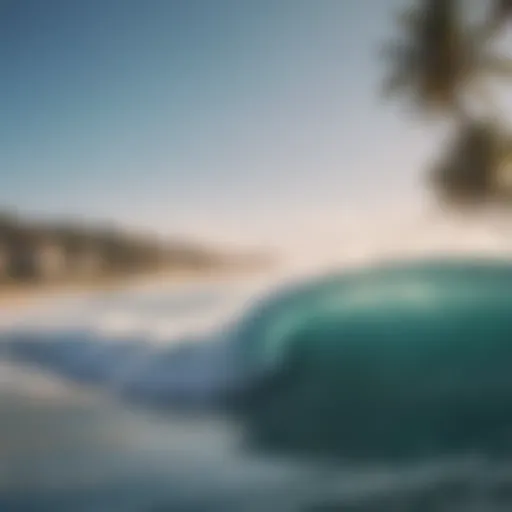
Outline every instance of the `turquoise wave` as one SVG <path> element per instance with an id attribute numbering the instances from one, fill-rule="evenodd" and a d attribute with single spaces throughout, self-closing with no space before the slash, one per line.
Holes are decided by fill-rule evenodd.
<path id="1" fill-rule="evenodd" d="M 263 370 L 267 378 L 260 381 L 244 404 L 242 414 L 250 431 L 250 441 L 259 448 L 297 454 L 336 456 L 348 459 L 390 460 L 471 452 L 499 455 L 508 453 L 512 444 L 512 265 L 505 262 L 466 261 L 437 261 L 395 264 L 348 274 L 336 275 L 294 287 L 269 301 L 242 322 L 238 332 L 240 357 L 249 373 Z"/>

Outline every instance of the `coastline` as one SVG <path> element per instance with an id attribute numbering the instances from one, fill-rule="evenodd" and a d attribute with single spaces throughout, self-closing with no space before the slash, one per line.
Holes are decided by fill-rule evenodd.
<path id="1" fill-rule="evenodd" d="M 121 291 L 134 287 L 162 283 L 179 285 L 203 281 L 209 281 L 242 276 L 255 275 L 267 269 L 257 268 L 242 268 L 217 267 L 205 269 L 165 269 L 128 275 L 118 275 L 95 277 L 91 279 L 72 279 L 48 283 L 9 283 L 0 285 L 0 311 L 5 312 L 49 300 L 59 299 L 69 294 L 82 296 L 98 292 Z"/>

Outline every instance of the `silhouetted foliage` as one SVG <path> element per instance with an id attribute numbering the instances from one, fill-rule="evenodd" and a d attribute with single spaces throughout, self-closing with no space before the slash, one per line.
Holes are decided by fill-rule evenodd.
<path id="1" fill-rule="evenodd" d="M 417 0 L 412 8 L 400 14 L 399 21 L 403 37 L 384 47 L 384 54 L 389 60 L 390 72 L 384 84 L 384 94 L 389 95 L 399 95 L 407 97 L 420 114 L 444 116 L 454 121 L 455 135 L 449 141 L 447 150 L 430 174 L 429 179 L 438 194 L 453 205 L 483 204 L 488 201 L 508 201 L 510 197 L 509 171 L 510 151 L 510 136 L 503 124 L 497 120 L 490 122 L 470 114 L 467 104 L 467 99 L 488 100 L 491 96 L 488 92 L 488 79 L 497 77 L 508 78 L 512 76 L 512 60 L 497 52 L 491 43 L 512 16 L 512 2 L 501 0 L 488 2 L 488 14 L 483 21 L 474 25 L 465 22 L 460 0 Z M 484 101 L 482 106 L 489 108 L 489 101 Z"/>
<path id="2" fill-rule="evenodd" d="M 142 236 L 115 229 L 93 228 L 80 225 L 49 223 L 43 224 L 27 221 L 3 212 L 0 216 L 0 279 L 33 279 L 45 277 L 57 278 L 75 276 L 96 276 L 118 274 L 127 274 L 156 269 L 184 267 L 205 267 L 217 264 L 221 261 L 213 252 L 202 248 L 162 241 L 155 237 Z"/>
<path id="3" fill-rule="evenodd" d="M 509 164 L 512 153 L 512 137 L 496 124 L 480 121 L 473 121 L 460 128 L 460 130 L 450 142 L 446 153 L 432 171 L 431 179 L 435 189 L 442 199 L 451 203 L 463 206 L 483 204 L 491 201 L 495 202 L 510 201 L 511 197 Z"/>
<path id="4" fill-rule="evenodd" d="M 512 72 L 512 62 L 504 56 L 497 54 L 481 34 L 490 32 L 490 26 L 495 31 L 500 25 L 487 23 L 474 27 L 464 22 L 459 2 L 455 0 L 418 0 L 413 8 L 401 13 L 398 18 L 402 37 L 385 45 L 383 49 L 384 56 L 389 60 L 390 72 L 384 84 L 383 92 L 388 96 L 397 94 L 408 96 L 414 106 L 426 114 L 466 115 L 463 95 L 472 88 L 477 89 L 485 86 L 484 80 L 490 77 L 510 77 Z"/>

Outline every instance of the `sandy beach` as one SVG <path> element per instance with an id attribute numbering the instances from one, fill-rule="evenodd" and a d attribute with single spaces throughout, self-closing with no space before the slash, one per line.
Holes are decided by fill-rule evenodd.
<path id="1" fill-rule="evenodd" d="M 229 268 L 214 268 L 198 270 L 170 269 L 149 272 L 128 276 L 107 276 L 84 280 L 74 280 L 49 283 L 12 283 L 0 285 L 0 310 L 5 311 L 18 308 L 37 303 L 60 298 L 67 295 L 82 296 L 92 293 L 123 290 L 128 288 L 163 283 L 167 286 L 175 283 L 176 285 L 197 282 L 214 281 L 256 274 L 263 269 Z"/>

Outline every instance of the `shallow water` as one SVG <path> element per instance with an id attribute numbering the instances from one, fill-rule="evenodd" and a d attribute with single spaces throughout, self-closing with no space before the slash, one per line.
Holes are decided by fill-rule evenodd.
<path id="1" fill-rule="evenodd" d="M 158 399 L 175 401 L 177 389 L 184 385 L 189 399 L 201 397 L 194 389 L 204 389 L 207 367 L 217 353 L 203 350 L 210 341 L 212 328 L 220 329 L 250 304 L 253 297 L 269 285 L 269 281 L 257 279 L 239 283 L 233 281 L 167 288 L 159 286 L 81 299 L 73 297 L 4 316 L 1 352 L 0 385 L 0 510 L 146 511 L 153 510 L 265 510 L 275 507 L 293 510 L 310 499 L 292 492 L 297 482 L 309 480 L 312 469 L 247 455 L 239 449 L 240 429 L 236 423 L 210 411 L 181 413 L 161 412 L 154 405 L 162 405 Z M 174 362 L 178 343 L 184 355 Z M 152 408 L 136 405 L 141 401 Z M 201 344 L 199 352 L 193 349 Z"/>
<path id="2" fill-rule="evenodd" d="M 495 457 L 478 450 L 466 450 L 455 454 L 439 452 L 404 462 L 386 457 L 376 461 L 300 459 L 247 450 L 243 442 L 247 426 L 210 407 L 224 388 L 239 384 L 240 375 L 230 357 L 233 333 L 246 332 L 248 342 L 255 331 L 250 323 L 261 316 L 255 299 L 279 283 L 274 275 L 268 279 L 222 282 L 167 288 L 162 286 L 80 299 L 72 298 L 3 318 L 2 364 L 0 371 L 0 510 L 97 511 L 258 511 L 407 510 L 493 511 L 512 510 L 512 464 L 504 457 Z M 368 294 L 359 286 L 357 298 L 351 297 L 353 307 L 383 302 L 389 306 L 389 289 L 380 299 L 375 290 Z M 406 295 L 397 290 L 397 299 L 412 304 L 426 294 Z M 277 311 L 281 298 L 262 309 Z M 242 314 L 244 318 L 240 328 L 237 321 Z"/>

